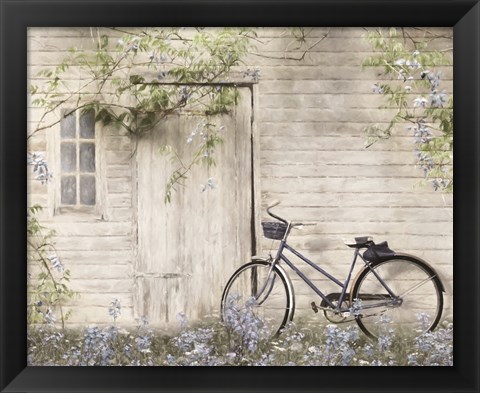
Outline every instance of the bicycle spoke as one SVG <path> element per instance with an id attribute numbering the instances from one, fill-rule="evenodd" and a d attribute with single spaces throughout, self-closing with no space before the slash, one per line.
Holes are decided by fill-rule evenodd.
<path id="1" fill-rule="evenodd" d="M 437 275 L 433 275 L 435 276 L 428 277 L 416 285 L 409 289 L 399 295 L 397 296 L 401 298 L 402 298 L 406 296 L 408 294 L 412 292 L 426 283 L 434 278 Z"/>
<path id="2" fill-rule="evenodd" d="M 234 309 L 236 316 L 241 321 L 244 315 L 251 313 L 262 322 L 265 334 L 272 336 L 278 333 L 278 332 L 293 315 L 293 294 L 290 294 L 286 281 L 281 277 L 276 269 L 272 269 L 270 263 L 266 262 L 253 262 L 240 268 L 231 278 L 227 284 L 222 299 L 222 316 L 224 320 L 229 307 Z M 247 320 L 252 317 L 246 317 Z"/>
<path id="3" fill-rule="evenodd" d="M 390 320 L 390 326 L 398 329 L 419 327 L 418 314 L 428 315 L 430 321 L 426 329 L 428 330 L 434 328 L 440 317 L 443 303 L 443 297 L 435 279 L 435 275 L 429 273 L 422 263 L 413 258 L 398 256 L 386 261 L 382 261 L 374 266 L 375 274 L 369 270 L 363 271 L 352 289 L 352 299 L 356 298 L 361 299 L 360 314 L 357 318 L 357 322 L 362 330 L 369 336 L 378 336 L 382 330 L 380 318 L 383 316 Z M 370 307 L 381 306 L 377 300 L 382 297 L 391 298 L 391 304 L 386 304 L 385 310 L 381 312 L 375 311 L 371 314 L 365 310 Z M 391 297 L 385 294 L 384 285 L 378 280 L 379 276 L 396 296 Z"/>

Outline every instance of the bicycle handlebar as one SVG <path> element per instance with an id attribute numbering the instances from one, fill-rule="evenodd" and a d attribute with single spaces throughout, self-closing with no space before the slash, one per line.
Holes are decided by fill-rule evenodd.
<path id="1" fill-rule="evenodd" d="M 317 224 L 311 223 L 306 223 L 308 224 L 300 223 L 296 223 L 290 222 L 290 223 L 286 220 L 277 215 L 273 214 L 270 210 L 274 207 L 275 207 L 281 203 L 279 200 L 275 200 L 271 202 L 271 203 L 267 208 L 266 210 L 269 215 L 274 218 L 279 220 L 288 225 L 289 223 L 292 227 L 305 226 L 314 226 Z"/>
<path id="2" fill-rule="evenodd" d="M 267 208 L 267 213 L 272 217 L 279 220 L 288 225 L 288 221 L 272 213 L 271 213 L 270 209 L 271 209 L 276 206 L 280 204 L 280 201 L 278 200 L 274 200 Z"/>

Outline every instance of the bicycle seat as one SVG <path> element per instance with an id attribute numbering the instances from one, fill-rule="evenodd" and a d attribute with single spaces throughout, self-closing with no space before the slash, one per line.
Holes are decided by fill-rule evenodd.
<path id="1" fill-rule="evenodd" d="M 344 240 L 345 245 L 346 245 L 351 248 L 358 248 L 369 247 L 373 242 L 373 238 L 369 236 L 364 236 L 360 237 L 356 237 L 354 238 L 354 242 L 348 242 Z"/>

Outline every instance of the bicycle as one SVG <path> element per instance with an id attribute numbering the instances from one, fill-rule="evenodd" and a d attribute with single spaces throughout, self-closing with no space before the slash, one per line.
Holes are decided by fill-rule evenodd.
<path id="1" fill-rule="evenodd" d="M 419 315 L 429 318 L 428 324 L 424 324 L 424 331 L 432 331 L 440 321 L 443 307 L 443 297 L 444 287 L 436 271 L 425 261 L 412 255 L 395 252 L 389 249 L 387 242 L 375 244 L 372 238 L 367 236 L 356 237 L 354 243 L 344 243 L 349 247 L 354 249 L 353 259 L 346 277 L 343 282 L 333 276 L 289 245 L 287 239 L 292 229 L 308 225 L 316 225 L 289 221 L 274 214 L 270 210 L 281 202 L 276 201 L 267 208 L 267 213 L 278 221 L 262 223 L 264 234 L 267 238 L 280 241 L 275 257 L 270 254 L 269 258 L 252 257 L 252 261 L 238 268 L 228 281 L 222 294 L 221 307 L 221 316 L 224 321 L 228 307 L 236 307 L 240 311 L 249 300 L 254 303 L 253 309 L 256 316 L 261 318 L 270 336 L 277 337 L 289 322 L 293 320 L 295 309 L 295 299 L 294 288 L 288 275 L 280 263 L 283 262 L 301 278 L 321 299 L 320 305 L 312 301 L 311 308 L 316 313 L 321 309 L 329 322 L 340 323 L 355 320 L 362 331 L 370 338 L 378 337 L 382 328 L 382 323 L 388 315 L 391 325 L 397 328 L 418 325 Z M 341 288 L 339 292 L 324 294 L 301 270 L 283 254 L 287 250 Z M 347 293 L 353 271 L 358 258 L 362 259 L 365 266 L 357 273 Z M 361 249 L 366 249 L 362 256 Z"/>

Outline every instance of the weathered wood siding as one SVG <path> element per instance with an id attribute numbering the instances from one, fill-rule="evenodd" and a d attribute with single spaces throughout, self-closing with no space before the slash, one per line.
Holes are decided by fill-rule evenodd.
<path id="1" fill-rule="evenodd" d="M 264 219 L 267 203 L 275 198 L 283 201 L 277 212 L 291 219 L 319 223 L 291 234 L 292 244 L 336 275 L 343 276 L 350 262 L 351 251 L 343 245 L 342 239 L 358 235 L 372 235 L 377 241 L 388 240 L 391 248 L 415 254 L 429 261 L 439 272 L 446 285 L 446 314 L 452 316 L 453 276 L 452 195 L 445 195 L 421 185 L 422 173 L 415 165 L 413 136 L 403 127 L 398 127 L 392 139 L 378 143 L 366 150 L 363 128 L 369 124 L 388 122 L 394 109 L 378 110 L 384 103 L 381 96 L 372 92 L 372 84 L 382 79 L 378 70 L 361 68 L 362 60 L 373 51 L 364 38 L 365 28 L 315 28 L 301 47 L 285 34 L 285 29 L 259 29 L 258 53 L 248 56 L 248 67 L 260 69 L 260 79 L 254 90 L 254 148 L 258 156 L 255 181 L 261 200 L 256 202 Z M 99 131 L 99 179 L 103 179 L 99 215 L 53 215 L 56 181 L 46 186 L 29 180 L 29 204 L 39 203 L 47 208 L 43 214 L 44 221 L 58 232 L 57 245 L 58 253 L 72 273 L 72 288 L 81 295 L 68 306 L 74 308 L 70 324 L 76 325 L 109 323 L 108 304 L 114 297 L 122 301 L 122 315 L 119 322 L 128 325 L 134 323 L 133 298 L 137 239 L 135 229 L 133 166 L 134 146 L 128 136 L 107 128 Z M 43 67 L 57 65 L 70 47 L 91 49 L 94 45 L 89 28 L 31 28 L 28 33 L 28 72 L 31 82 L 44 83 L 36 74 Z M 31 139 L 29 150 L 45 152 L 48 163 L 55 165 L 54 147 L 57 142 L 50 130 L 40 132 Z M 313 299 L 302 284 L 295 282 L 298 297 L 297 306 L 305 309 Z M 452 66 L 442 66 L 442 89 L 452 93 Z M 29 105 L 28 130 L 41 118 L 41 110 Z M 258 235 L 257 254 L 268 252 L 271 243 Z M 452 39 L 433 40 L 431 47 L 442 49 L 452 46 Z M 73 68 L 66 82 L 69 87 L 81 86 Z M 452 29 L 443 29 L 447 36 Z"/>
<path id="2" fill-rule="evenodd" d="M 421 186 L 422 172 L 415 165 L 413 134 L 401 126 L 397 127 L 393 137 L 365 149 L 366 136 L 362 129 L 374 123 L 386 123 L 393 117 L 394 109 L 377 109 L 385 103 L 382 96 L 372 92 L 372 85 L 383 78 L 378 69 L 361 69 L 362 60 L 371 54 L 371 47 L 364 38 L 365 29 L 359 28 L 315 29 L 306 43 L 296 51 L 284 53 L 281 48 L 296 46 L 291 39 L 277 37 L 279 30 L 267 29 L 260 33 L 260 39 L 269 42 L 259 50 L 262 56 L 252 57 L 260 69 L 261 81 L 258 88 L 257 128 L 260 134 L 262 216 L 266 219 L 265 208 L 270 200 L 279 199 L 283 203 L 274 211 L 293 220 L 314 223 L 318 225 L 291 232 L 290 240 L 295 247 L 338 277 L 346 277 L 353 252 L 344 245 L 342 239 L 350 239 L 355 236 L 370 235 L 377 241 L 387 240 L 393 249 L 417 255 L 430 262 L 439 272 L 446 285 L 446 315 L 452 315 L 453 274 L 452 269 L 453 219 L 452 196 L 433 191 L 431 186 Z M 317 296 L 293 274 L 297 296 L 297 308 L 313 315 L 309 305 Z M 441 88 L 452 93 L 452 66 L 441 67 L 442 75 Z M 311 268 L 304 264 L 307 273 L 328 290 L 338 292 L 338 287 L 333 286 Z M 451 48 L 451 39 L 433 41 L 431 48 Z M 287 59 L 301 57 L 304 50 L 322 38 L 325 33 L 329 35 L 311 49 L 302 61 Z M 272 241 L 262 239 L 262 254 L 270 249 Z"/>
<path id="3" fill-rule="evenodd" d="M 55 214 L 54 209 L 56 196 L 59 186 L 59 138 L 59 124 L 52 128 L 38 133 L 30 141 L 29 150 L 43 153 L 55 177 L 47 186 L 35 181 L 29 181 L 29 205 L 38 203 L 47 208 L 40 214 L 44 224 L 57 231 L 56 244 L 58 254 L 65 265 L 71 272 L 71 289 L 79 294 L 67 305 L 66 310 L 73 309 L 68 324 L 72 326 L 83 326 L 87 324 L 103 324 L 112 322 L 108 312 L 109 303 L 117 297 L 122 305 L 120 324 L 134 324 L 132 290 L 134 283 L 134 272 L 133 267 L 135 243 L 133 220 L 133 189 L 132 176 L 133 172 L 132 159 L 134 148 L 132 141 L 126 134 L 113 128 L 96 126 L 97 155 L 96 159 L 98 196 L 96 214 Z M 46 78 L 36 76 L 40 69 L 57 65 L 66 56 L 68 48 L 89 49 L 95 47 L 88 28 L 63 28 L 57 29 L 40 28 L 28 30 L 28 74 L 30 81 L 40 85 L 46 82 Z M 43 111 L 29 104 L 27 133 L 35 127 Z M 66 84 L 70 90 L 80 87 L 82 83 L 74 67 L 67 72 Z M 46 118 L 43 125 L 60 119 L 60 109 Z"/>

